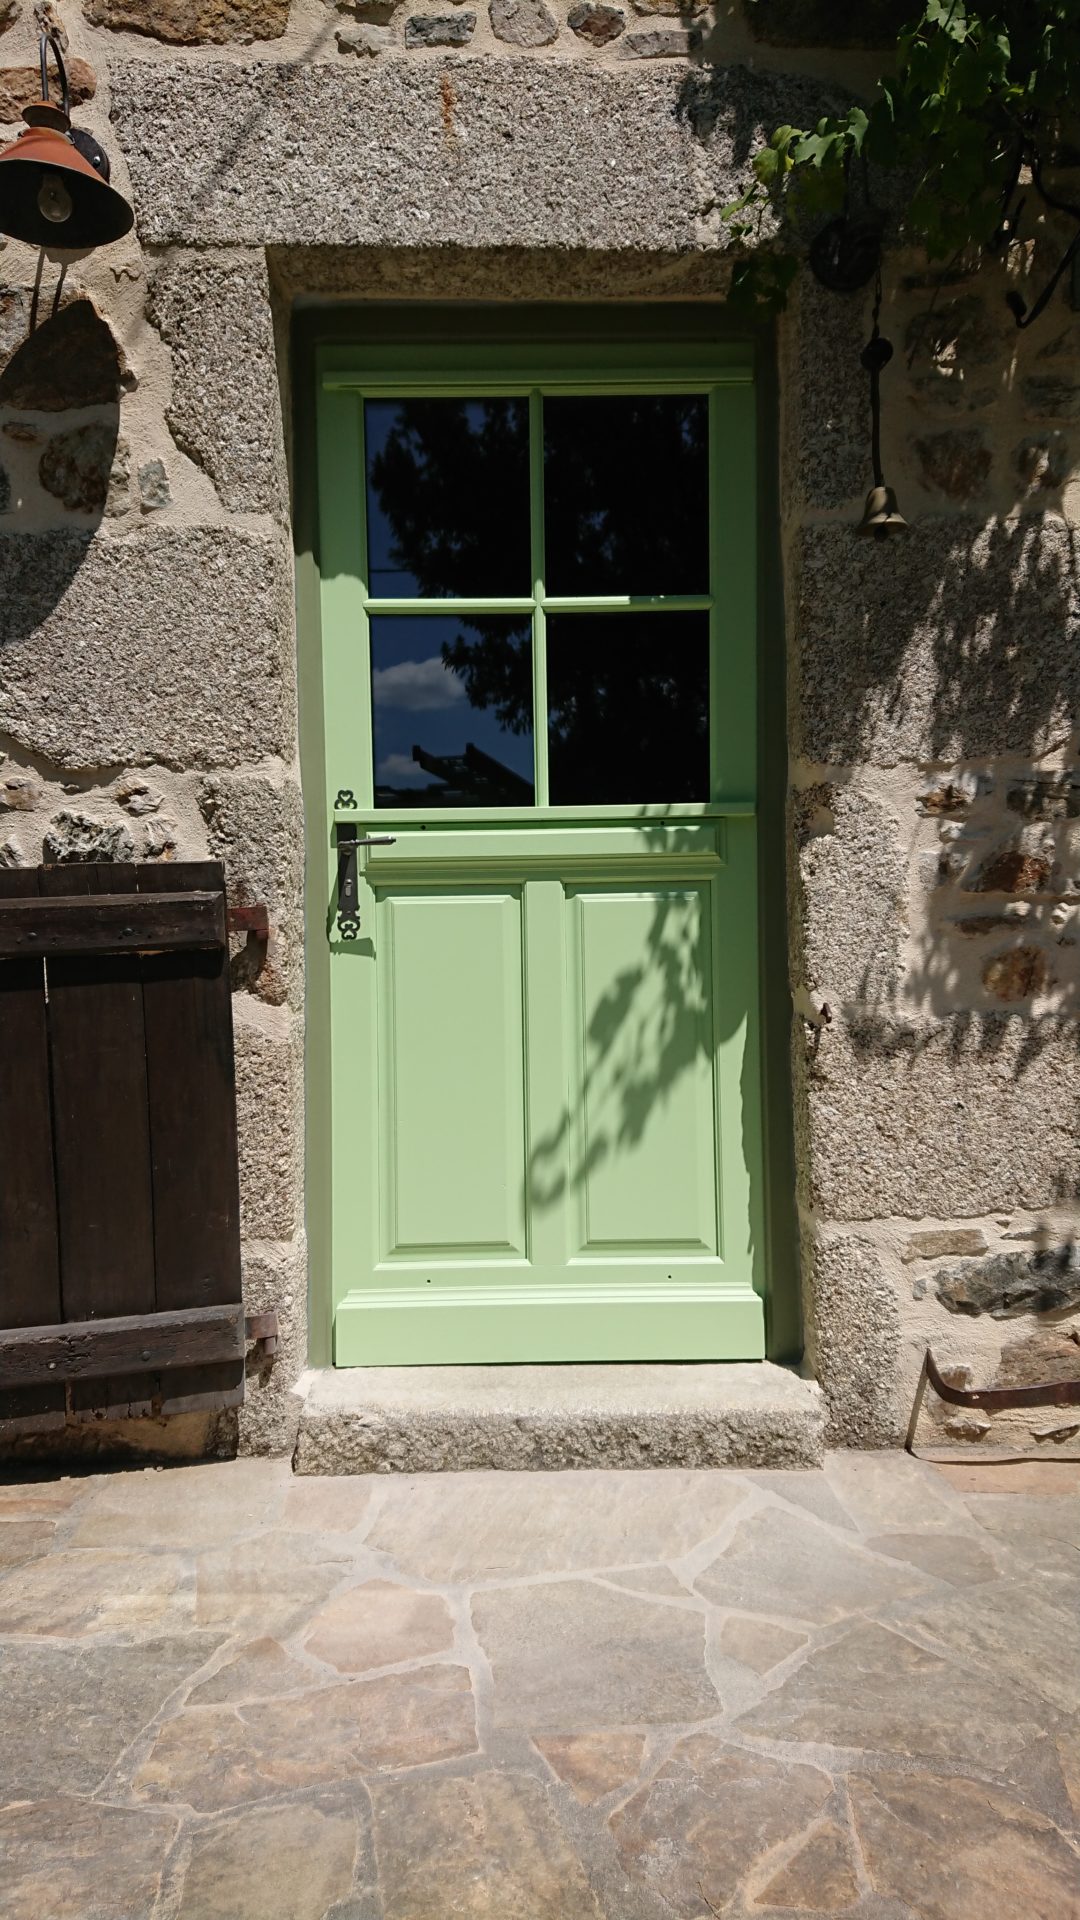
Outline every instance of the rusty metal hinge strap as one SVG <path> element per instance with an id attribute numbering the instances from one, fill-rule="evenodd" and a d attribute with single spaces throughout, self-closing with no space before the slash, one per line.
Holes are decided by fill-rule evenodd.
<path id="1" fill-rule="evenodd" d="M 260 1348 L 265 1355 L 272 1355 L 277 1351 L 279 1334 L 278 1314 L 276 1310 L 270 1310 L 245 1316 L 245 1338 Z"/>
<path id="2" fill-rule="evenodd" d="M 961 1388 L 953 1385 L 944 1378 L 931 1351 L 928 1347 L 926 1354 L 926 1371 L 929 1382 L 939 1397 L 951 1404 L 990 1411 L 1029 1406 L 1062 1406 L 1080 1404 L 1080 1379 L 1044 1382 L 1027 1385 L 981 1388 Z"/>

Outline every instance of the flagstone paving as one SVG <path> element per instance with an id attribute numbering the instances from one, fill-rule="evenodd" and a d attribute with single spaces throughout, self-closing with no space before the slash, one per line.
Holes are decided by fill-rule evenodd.
<path id="1" fill-rule="evenodd" d="M 1080 1466 L 932 1466 L 898 1455 L 832 1455 L 822 1472 L 598 1472 L 294 1479 L 285 1462 L 254 1461 L 19 1480 L 0 1485 L 0 1913 L 4 1920 L 711 1920 L 1080 1920 Z"/>

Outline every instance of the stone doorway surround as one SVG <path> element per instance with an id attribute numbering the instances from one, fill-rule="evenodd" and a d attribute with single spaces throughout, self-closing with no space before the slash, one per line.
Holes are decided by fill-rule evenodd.
<path id="1" fill-rule="evenodd" d="M 121 337 L 139 483 L 91 528 L 52 505 L 6 532 L 0 734 L 21 792 L 9 842 L 22 860 L 52 831 L 62 848 L 95 823 L 143 857 L 223 857 L 237 898 L 266 900 L 274 927 L 268 952 L 235 955 L 246 1296 L 251 1311 L 277 1306 L 284 1334 L 273 1368 L 252 1375 L 240 1433 L 244 1449 L 289 1452 L 296 1444 L 299 1374 L 327 1357 L 317 1288 L 309 1340 L 304 1168 L 304 811 L 299 777 L 295 603 L 311 593 L 311 554 L 292 552 L 290 314 L 309 302 L 366 299 L 724 300 L 731 264 L 719 208 L 736 193 L 761 130 L 812 113 L 821 87 L 797 73 L 725 64 L 632 69 L 491 55 L 380 60 L 367 68 L 209 52 L 149 56 L 129 37 L 88 120 L 111 145 L 140 221 L 130 252 L 90 263 L 82 282 Z M 1002 402 L 995 369 L 1009 344 L 994 291 L 949 295 L 945 336 L 926 320 L 931 293 L 913 262 L 890 283 L 890 328 L 914 350 L 888 396 L 889 462 L 917 524 L 904 548 L 851 541 L 866 480 L 866 401 L 856 374 L 866 303 L 834 300 L 803 279 L 777 330 L 780 617 L 787 627 L 790 719 L 790 936 L 796 1153 L 807 1363 L 823 1387 L 833 1443 L 893 1445 L 904 1435 L 924 1346 L 986 1379 L 1033 1377 L 1080 1299 L 1071 1241 L 1080 1173 L 1077 959 L 1066 934 L 1077 812 L 1069 751 L 1080 680 L 1060 426 L 1076 322 L 1050 344 L 1051 371 L 1020 369 Z M 318 1154 L 311 1154 L 307 1210 L 318 1204 Z M 963 429 L 956 427 L 956 368 L 964 381 Z M 164 506 L 151 458 L 168 467 Z"/>

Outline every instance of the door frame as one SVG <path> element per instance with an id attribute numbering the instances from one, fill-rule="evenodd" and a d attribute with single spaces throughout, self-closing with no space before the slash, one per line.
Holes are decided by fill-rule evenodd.
<path id="1" fill-rule="evenodd" d="M 306 816 L 306 1085 L 310 1364 L 330 1365 L 332 1350 L 331 1244 L 332 1210 L 330 974 L 327 926 L 337 872 L 332 855 L 333 795 L 329 794 L 323 696 L 323 584 L 319 560 L 317 407 L 328 376 L 349 385 L 358 366 L 392 375 L 402 346 L 411 357 L 425 344 L 442 363 L 455 356 L 465 384 L 494 391 L 493 366 L 505 373 L 505 386 L 520 391 L 525 370 L 543 364 L 550 348 L 569 350 L 587 389 L 590 366 L 605 386 L 616 366 L 631 388 L 657 381 L 657 366 L 666 361 L 673 387 L 722 366 L 753 380 L 757 419 L 759 532 L 758 553 L 758 624 L 759 1008 L 761 1029 L 765 1304 L 767 1356 L 792 1361 L 800 1349 L 788 1039 L 791 1007 L 787 983 L 784 857 L 784 676 L 774 461 L 776 402 L 771 343 L 732 327 L 717 304 L 529 307 L 367 303 L 356 307 L 294 312 L 291 338 L 301 760 Z M 581 809 L 537 809 L 551 827 Z M 605 818 L 642 814 L 643 808 L 596 810 Z M 430 389 L 448 390 L 441 377 Z"/>

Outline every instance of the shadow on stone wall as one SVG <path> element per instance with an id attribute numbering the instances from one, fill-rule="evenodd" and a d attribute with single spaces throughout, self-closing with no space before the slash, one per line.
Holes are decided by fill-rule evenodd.
<path id="1" fill-rule="evenodd" d="M 0 344 L 13 346 L 0 373 L 0 537 L 34 535 L 11 542 L 4 565 L 4 593 L 0 602 L 0 645 L 27 638 L 56 607 L 83 561 L 94 533 L 106 514 L 120 512 L 127 503 L 127 454 L 119 435 L 120 398 L 128 381 L 121 353 L 110 330 L 88 299 L 75 298 L 20 339 L 29 323 L 28 303 L 22 294 L 0 292 L 0 310 L 4 323 Z"/>
<path id="2" fill-rule="evenodd" d="M 831 766 L 945 763 L 1013 754 L 1036 758 L 1067 747 L 1080 705 L 1080 553 L 1075 529 L 1049 515 L 986 522 L 957 515 L 918 519 L 907 537 L 882 544 L 855 540 L 851 525 L 829 522 L 801 529 L 795 557 L 793 725 L 796 751 L 808 761 Z"/>

